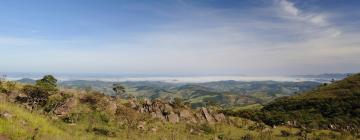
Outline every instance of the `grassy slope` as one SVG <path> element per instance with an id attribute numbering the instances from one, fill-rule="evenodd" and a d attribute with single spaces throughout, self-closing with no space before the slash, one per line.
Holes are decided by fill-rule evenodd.
<path id="1" fill-rule="evenodd" d="M 228 113 L 234 115 L 248 118 L 253 120 L 262 121 L 270 125 L 276 125 L 286 123 L 289 121 L 296 121 L 298 127 L 303 126 L 314 128 L 328 128 L 332 124 L 342 129 L 347 127 L 358 128 L 360 125 L 360 74 L 356 74 L 342 80 L 326 85 L 321 86 L 312 91 L 289 97 L 279 98 L 265 106 L 259 111 L 246 111 L 234 112 Z"/>

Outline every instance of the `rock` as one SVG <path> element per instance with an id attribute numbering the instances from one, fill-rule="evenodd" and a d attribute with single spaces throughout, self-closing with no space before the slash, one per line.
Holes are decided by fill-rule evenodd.
<path id="1" fill-rule="evenodd" d="M 220 114 L 215 114 L 214 117 L 217 122 L 222 122 L 226 120 L 225 115 L 222 113 L 218 113 Z"/>
<path id="2" fill-rule="evenodd" d="M 145 100 L 145 105 L 150 106 L 152 104 L 150 100 L 146 99 Z"/>
<path id="3" fill-rule="evenodd" d="M 336 126 L 332 124 L 330 124 L 329 127 L 330 129 L 335 130 L 336 128 Z"/>
<path id="4" fill-rule="evenodd" d="M 164 106 L 163 113 L 166 115 L 170 114 L 173 110 L 171 106 L 169 104 L 165 104 Z"/>
<path id="5" fill-rule="evenodd" d="M 179 114 L 180 114 L 180 120 L 183 120 L 188 121 L 192 123 L 197 123 L 196 119 L 195 118 L 192 113 L 188 110 L 181 110 Z"/>
<path id="6" fill-rule="evenodd" d="M 137 108 L 137 105 L 135 100 L 129 100 L 129 107 L 133 109 Z"/>
<path id="7" fill-rule="evenodd" d="M 160 110 L 158 110 L 154 113 L 156 114 L 156 118 L 158 118 L 162 120 L 165 120 L 165 117 Z"/>
<path id="8" fill-rule="evenodd" d="M 197 113 L 195 115 L 198 120 L 199 123 L 206 123 L 206 120 L 204 116 L 201 112 Z"/>
<path id="9" fill-rule="evenodd" d="M 175 123 L 179 122 L 179 116 L 178 115 L 174 113 L 170 113 L 168 116 L 168 121 L 171 123 Z"/>
<path id="10" fill-rule="evenodd" d="M 153 132 L 157 132 L 157 128 L 151 128 L 152 133 Z"/>
<path id="11" fill-rule="evenodd" d="M 0 117 L 7 119 L 11 119 L 13 117 L 11 113 L 10 115 L 10 113 L 5 111 L 6 112 L 2 112 L 0 115 Z"/>
<path id="12" fill-rule="evenodd" d="M 141 130 L 145 130 L 145 128 L 146 122 L 142 121 L 141 120 L 138 124 L 137 129 Z"/>
<path id="13" fill-rule="evenodd" d="M 109 103 L 107 109 L 108 112 L 113 115 L 115 114 L 117 109 L 117 105 L 115 101 L 109 101 Z"/>
<path id="14" fill-rule="evenodd" d="M 209 124 L 213 124 L 214 122 L 214 121 L 213 117 L 209 114 L 207 109 L 203 107 L 202 106 L 202 110 L 201 108 L 203 114 L 205 117 L 205 118 Z"/>

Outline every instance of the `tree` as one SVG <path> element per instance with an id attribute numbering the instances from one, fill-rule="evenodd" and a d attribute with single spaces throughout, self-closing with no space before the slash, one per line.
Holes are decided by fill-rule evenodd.
<path id="1" fill-rule="evenodd" d="M 53 92 L 58 90 L 57 87 L 57 79 L 56 79 L 51 75 L 46 75 L 41 79 L 36 81 L 36 86 L 45 90 L 46 91 Z"/>
<path id="2" fill-rule="evenodd" d="M 120 85 L 122 84 L 116 83 L 114 84 L 113 85 L 113 89 L 112 87 L 113 90 L 116 94 L 116 96 L 120 96 L 124 94 L 126 92 L 124 86 Z"/>

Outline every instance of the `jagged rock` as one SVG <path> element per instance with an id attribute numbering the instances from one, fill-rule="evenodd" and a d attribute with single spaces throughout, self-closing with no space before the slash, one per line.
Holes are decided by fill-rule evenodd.
<path id="1" fill-rule="evenodd" d="M 156 118 L 158 118 L 162 120 L 165 120 L 165 117 L 160 110 L 158 110 L 154 113 L 156 114 Z"/>
<path id="2" fill-rule="evenodd" d="M 205 118 L 209 124 L 215 123 L 214 122 L 214 121 L 213 117 L 209 114 L 207 109 L 203 107 L 202 108 L 201 110 L 202 112 L 205 117 Z"/>
<path id="3" fill-rule="evenodd" d="M 197 123 L 197 122 L 195 118 L 192 113 L 188 110 L 181 110 L 179 114 L 180 114 L 180 119 L 183 120 L 188 121 L 192 123 Z"/>
<path id="4" fill-rule="evenodd" d="M 206 119 L 202 113 L 200 112 L 198 113 L 195 114 L 195 115 L 198 120 L 199 123 L 206 123 Z"/>
<path id="5" fill-rule="evenodd" d="M 138 105 L 137 105 L 135 100 L 129 100 L 129 107 L 133 109 L 137 108 Z"/>
<path id="6" fill-rule="evenodd" d="M 220 114 L 215 114 L 214 117 L 217 122 L 221 122 L 225 121 L 226 118 L 224 114 L 222 113 L 218 113 Z"/>
<path id="7" fill-rule="evenodd" d="M 171 123 L 175 123 L 179 122 L 179 116 L 178 115 L 174 113 L 170 113 L 168 116 L 168 121 Z"/>

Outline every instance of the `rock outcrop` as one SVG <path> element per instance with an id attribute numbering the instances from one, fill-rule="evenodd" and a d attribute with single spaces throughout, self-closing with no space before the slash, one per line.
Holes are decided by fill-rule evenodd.
<path id="1" fill-rule="evenodd" d="M 129 107 L 135 110 L 140 113 L 145 113 L 149 114 L 152 118 L 157 118 L 161 120 L 173 123 L 176 123 L 181 121 L 189 123 L 206 123 L 213 124 L 217 122 L 222 122 L 226 121 L 226 118 L 224 114 L 215 112 L 203 107 L 199 110 L 194 110 L 186 108 L 176 107 L 173 104 L 159 100 L 155 100 L 151 101 L 149 100 L 145 100 L 141 102 L 134 99 L 131 99 L 128 104 L 128 108 Z"/>
<path id="2" fill-rule="evenodd" d="M 77 102 L 78 101 L 74 98 L 70 98 L 68 99 L 60 106 L 53 111 L 55 115 L 57 115 L 59 117 L 64 117 L 68 115 L 73 107 L 76 106 Z"/>

